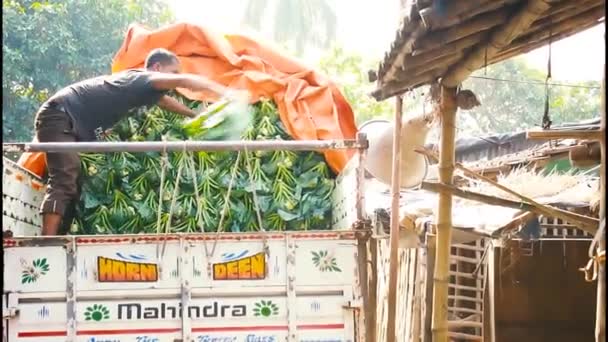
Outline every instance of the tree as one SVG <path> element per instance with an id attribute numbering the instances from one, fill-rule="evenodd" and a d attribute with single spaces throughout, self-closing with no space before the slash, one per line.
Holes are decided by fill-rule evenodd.
<path id="1" fill-rule="evenodd" d="M 280 43 L 286 43 L 293 47 L 298 56 L 302 56 L 306 48 L 310 46 L 325 48 L 329 48 L 336 36 L 336 29 L 337 17 L 330 0 L 248 0 L 243 17 L 243 23 L 259 31 L 263 28 L 263 23 L 267 18 L 267 9 L 272 8 L 272 16 L 271 29 L 275 40 Z"/>
<path id="2" fill-rule="evenodd" d="M 480 100 L 481 106 L 468 111 L 460 110 L 457 119 L 459 136 L 472 135 L 483 135 L 518 131 L 540 125 L 544 111 L 545 95 L 544 80 L 547 72 L 529 67 L 522 58 L 515 58 L 488 67 L 478 71 L 462 85 L 464 89 L 471 89 Z M 341 89 L 350 103 L 359 124 L 371 119 L 392 119 L 394 111 L 393 101 L 388 100 L 377 102 L 368 95 L 376 85 L 368 82 L 367 70 L 376 68 L 378 64 L 373 61 L 367 61 L 358 55 L 348 53 L 340 48 L 334 48 L 323 57 L 319 63 L 320 69 L 330 77 Z M 549 113 L 554 125 L 597 117 L 599 112 L 599 82 L 590 81 L 571 86 L 554 85 L 549 87 Z M 424 111 L 423 103 L 429 87 L 421 87 L 404 95 L 404 116 Z"/>
<path id="3" fill-rule="evenodd" d="M 160 0 L 109 0 L 103 1 L 85 0 L 40 1 L 20 0 L 3 0 L 3 136 L 5 141 L 22 141 L 31 139 L 33 131 L 33 118 L 38 106 L 57 90 L 71 83 L 90 77 L 110 72 L 111 60 L 123 40 L 124 34 L 129 24 L 136 22 L 154 27 L 172 20 L 172 16 L 166 4 Z"/>
<path id="4" fill-rule="evenodd" d="M 503 133 L 532 128 L 541 124 L 544 111 L 546 92 L 544 82 L 546 75 L 546 71 L 535 69 L 528 66 L 522 58 L 514 58 L 488 67 L 477 72 L 463 84 L 463 88 L 471 89 L 480 99 L 481 105 L 472 110 L 459 112 L 459 128 L 466 133 L 476 134 Z M 599 113 L 599 82 L 590 81 L 571 86 L 549 85 L 549 113 L 554 125 L 597 117 Z"/>
<path id="5" fill-rule="evenodd" d="M 355 114 L 357 123 L 360 124 L 371 119 L 386 118 L 390 118 L 393 112 L 392 106 L 390 102 L 386 101 L 379 102 L 372 98 L 369 94 L 373 89 L 373 85 L 368 82 L 367 70 L 373 69 L 377 64 L 371 61 L 365 61 L 361 56 L 354 54 L 350 54 L 339 47 L 335 47 L 322 58 L 319 63 L 319 67 L 321 71 L 328 75 L 331 80 L 336 83 L 350 104 Z"/>

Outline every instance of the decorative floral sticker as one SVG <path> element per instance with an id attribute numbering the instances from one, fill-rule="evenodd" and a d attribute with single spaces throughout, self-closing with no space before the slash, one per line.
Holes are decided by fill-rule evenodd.
<path id="1" fill-rule="evenodd" d="M 109 310 L 106 306 L 97 304 L 94 305 L 89 307 L 88 306 L 84 314 L 86 322 L 87 321 L 96 321 L 98 322 L 110 318 L 109 315 Z"/>
<path id="2" fill-rule="evenodd" d="M 313 257 L 312 259 L 315 266 L 322 272 L 343 272 L 338 266 L 335 257 L 329 254 L 327 250 L 322 250 L 324 251 L 312 252 Z"/>
<path id="3" fill-rule="evenodd" d="M 270 301 L 261 300 L 261 301 L 254 304 L 254 310 L 253 308 L 254 316 L 260 316 L 265 317 L 274 316 L 278 315 L 278 306 Z"/>
<path id="4" fill-rule="evenodd" d="M 36 282 L 39 278 L 49 272 L 50 268 L 45 257 L 40 259 L 35 259 L 32 264 L 32 266 L 28 265 L 22 258 L 21 263 L 23 268 L 22 272 L 21 283 L 23 284 Z"/>

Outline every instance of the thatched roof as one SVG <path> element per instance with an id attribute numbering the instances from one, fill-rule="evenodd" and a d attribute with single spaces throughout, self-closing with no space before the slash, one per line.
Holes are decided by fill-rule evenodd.
<path id="1" fill-rule="evenodd" d="M 538 152 L 546 152 L 543 156 L 556 155 L 564 151 L 566 158 L 569 150 L 558 152 L 558 147 L 572 146 L 572 142 L 560 140 L 548 143 L 543 140 L 538 140 L 526 139 L 527 131 L 519 131 L 517 132 L 488 135 L 479 137 L 463 138 L 456 140 L 455 145 L 455 161 L 464 163 L 477 162 L 496 161 L 496 164 L 502 164 L 504 160 L 500 160 L 501 157 L 515 156 L 511 159 L 519 159 L 519 164 L 532 161 L 534 153 L 539 158 Z M 552 127 L 552 130 L 596 130 L 600 128 L 600 118 L 571 123 L 566 123 Z M 432 150 L 438 150 L 439 146 L 435 143 L 430 143 L 425 146 Z M 522 161 L 522 157 L 529 158 Z M 520 156 L 515 157 L 516 153 Z M 491 166 L 486 164 L 487 167 Z"/>
<path id="2" fill-rule="evenodd" d="M 530 170 L 520 169 L 505 175 L 499 176 L 499 183 L 512 189 L 523 195 L 533 199 L 538 202 L 571 211 L 578 211 L 585 214 L 591 214 L 599 198 L 598 193 L 598 178 L 584 174 L 560 174 L 554 173 L 546 175 Z M 495 206 L 465 199 L 454 197 L 453 202 L 453 227 L 457 230 L 453 231 L 453 239 L 459 243 L 474 240 L 480 237 L 498 237 L 503 229 L 507 228 L 516 216 L 520 213 L 519 209 Z M 434 226 L 436 217 L 437 205 L 437 194 L 422 190 L 402 191 L 400 198 L 400 216 L 402 229 L 414 229 L 420 231 Z M 391 200 L 388 187 L 369 181 L 366 186 L 366 200 L 368 215 L 377 210 L 385 207 L 388 214 Z M 485 183 L 478 183 L 469 184 L 465 189 L 506 199 L 517 200 L 517 198 L 501 191 Z M 576 226 L 564 224 L 566 228 L 576 229 Z M 388 219 L 385 224 L 388 228 Z"/>
<path id="3" fill-rule="evenodd" d="M 484 66 L 499 62 L 567 37 L 594 26 L 604 21 L 605 0 L 416 0 L 404 0 L 404 15 L 394 41 L 377 71 L 370 74 L 370 81 L 377 81 L 377 88 L 372 94 L 376 99 L 381 100 L 433 82 L 440 78 L 443 84 L 450 87 L 457 86 L 474 71 Z"/>

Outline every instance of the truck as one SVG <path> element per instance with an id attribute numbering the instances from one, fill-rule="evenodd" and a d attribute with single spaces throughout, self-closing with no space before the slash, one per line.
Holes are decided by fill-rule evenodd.
<path id="1" fill-rule="evenodd" d="M 367 289 L 366 242 L 369 237 L 369 222 L 365 214 L 363 190 L 365 152 L 367 141 L 363 133 L 357 139 L 340 141 L 295 141 L 291 146 L 296 149 L 349 148 L 357 151 L 348 165 L 335 180 L 335 190 L 332 197 L 332 229 L 321 231 L 234 233 L 156 234 L 40 237 L 41 219 L 38 210 L 45 188 L 44 181 L 8 159 L 3 157 L 3 342 L 49 341 L 100 342 L 271 342 L 275 341 L 344 342 L 365 341 L 364 304 Z M 253 150 L 258 148 L 277 149 L 281 146 L 255 142 L 241 142 Z M 123 143 L 128 146 L 149 144 L 159 151 L 169 143 L 154 142 L 150 143 Z M 198 142 L 198 150 L 208 145 Z M 71 149 L 86 145 L 81 142 Z"/>

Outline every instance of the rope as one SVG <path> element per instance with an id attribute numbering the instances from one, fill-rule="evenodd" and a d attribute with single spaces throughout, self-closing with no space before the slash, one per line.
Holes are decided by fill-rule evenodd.
<path id="1" fill-rule="evenodd" d="M 160 234 L 161 230 L 162 216 L 162 204 L 164 188 L 164 182 L 166 170 L 168 163 L 168 159 L 167 154 L 166 145 L 165 145 L 162 152 L 161 159 L 161 173 L 160 178 L 159 199 L 157 211 L 157 234 Z M 161 250 L 157 244 L 157 260 L 160 266 L 161 264 L 161 260 L 163 256 L 161 254 Z M 166 141 L 163 135 L 162 140 L 163 142 Z"/>
<path id="2" fill-rule="evenodd" d="M 182 157 L 179 163 L 176 179 L 171 199 L 168 218 L 165 227 L 164 234 L 166 235 L 170 232 L 171 222 L 172 217 L 177 198 L 182 171 L 185 158 Z M 162 265 L 162 260 L 164 257 L 165 251 L 166 249 L 167 239 L 164 239 L 162 245 L 161 251 L 159 257 L 159 261 Z M 186 141 L 184 141 L 183 152 L 185 155 L 187 152 L 186 145 Z M 162 193 L 159 193 L 160 200 L 162 204 Z M 162 206 L 159 206 L 159 211 L 162 210 Z M 157 253 L 158 256 L 158 250 Z"/>
<path id="3" fill-rule="evenodd" d="M 594 282 L 597 278 L 600 262 L 605 264 L 606 252 L 605 250 L 598 251 L 594 256 L 594 252 L 597 245 L 602 238 L 604 238 L 605 232 L 605 219 L 603 219 L 600 224 L 600 226 L 593 239 L 590 245 L 589 250 L 589 260 L 585 267 L 578 269 L 584 273 L 586 282 Z"/>
<path id="4" fill-rule="evenodd" d="M 257 187 L 254 187 L 252 191 L 254 205 L 259 229 L 265 233 L 265 230 L 263 226 L 263 223 L 259 206 L 259 203 L 257 195 Z M 249 179 L 250 183 L 255 184 L 254 182 L 251 164 L 249 157 L 249 153 L 245 146 L 245 156 L 247 171 L 249 175 Z M 263 250 L 268 257 L 270 255 L 269 248 L 267 242 L 267 235 L 263 233 Z"/>
<path id="5" fill-rule="evenodd" d="M 605 250 L 598 252 L 596 256 L 591 257 L 586 266 L 578 269 L 583 272 L 584 272 L 585 276 L 585 282 L 594 282 L 597 278 L 599 270 L 599 263 L 605 264 L 606 254 Z"/>
<path id="6" fill-rule="evenodd" d="M 157 234 L 160 234 L 161 230 L 160 228 L 161 226 L 162 204 L 162 195 L 164 191 L 164 183 L 166 168 L 168 164 L 168 160 L 166 146 L 164 146 L 163 149 L 161 159 L 161 170 L 160 181 L 159 196 L 159 200 L 157 214 Z M 162 140 L 165 141 L 165 139 L 163 136 Z"/>
<path id="7" fill-rule="evenodd" d="M 563 87 L 579 88 L 588 89 L 600 89 L 600 86 L 595 86 L 577 85 L 573 84 L 555 83 L 548 83 L 544 81 L 535 81 L 517 80 L 497 78 L 493 77 L 481 76 L 470 76 L 470 78 L 480 79 L 485 80 L 501 82 L 519 84 L 542 85 L 556 86 Z"/>
<path id="8" fill-rule="evenodd" d="M 231 172 L 231 177 L 229 181 L 228 187 L 223 207 L 218 225 L 215 234 L 215 238 L 210 252 L 206 243 L 204 243 L 204 248 L 207 259 L 207 271 L 210 277 L 211 275 L 211 259 L 215 252 L 219 238 L 219 234 L 223 231 L 223 224 L 226 213 L 230 203 L 230 197 L 238 169 L 239 164 L 241 156 L 241 152 L 239 151 L 233 168 Z"/>

